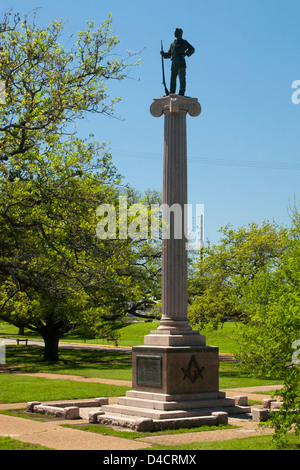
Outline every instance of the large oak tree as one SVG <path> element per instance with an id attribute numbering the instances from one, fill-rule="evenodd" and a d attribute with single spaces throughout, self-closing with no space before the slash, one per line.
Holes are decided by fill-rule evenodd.
<path id="1" fill-rule="evenodd" d="M 155 279 L 159 280 L 159 253 L 147 241 L 98 239 L 96 235 L 97 208 L 101 203 L 117 205 L 120 192 L 126 190 L 120 186 L 120 179 L 110 157 L 97 141 L 79 139 L 73 124 L 88 113 L 114 114 L 114 99 L 110 100 L 106 92 L 106 82 L 126 78 L 130 64 L 112 54 L 119 40 L 111 31 L 111 16 L 97 28 L 88 22 L 87 29 L 78 33 L 77 41 L 68 51 L 58 42 L 63 30 L 62 21 L 52 21 L 47 28 L 37 27 L 35 14 L 31 22 L 26 18 L 21 22 L 18 15 L 7 14 L 0 28 L 1 59 L 0 64 L 0 79 L 5 83 L 6 103 L 0 106 L 1 157 L 0 172 L 0 303 L 0 318 L 20 327 L 26 327 L 39 333 L 45 340 L 45 360 L 58 360 L 58 340 L 70 330 L 77 328 L 114 339 L 113 321 L 128 312 L 134 312 L 137 307 L 144 308 L 153 303 Z M 133 200 L 132 192 L 127 190 L 128 201 Z"/>

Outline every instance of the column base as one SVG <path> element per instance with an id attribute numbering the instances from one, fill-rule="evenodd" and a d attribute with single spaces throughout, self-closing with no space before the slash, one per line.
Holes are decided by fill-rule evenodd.
<path id="1" fill-rule="evenodd" d="M 206 338 L 204 335 L 200 335 L 199 332 L 192 329 L 187 321 L 175 321 L 172 319 L 165 318 L 160 321 L 160 325 L 156 330 L 152 330 L 149 334 L 144 337 L 144 345 L 151 346 L 206 346 Z"/>

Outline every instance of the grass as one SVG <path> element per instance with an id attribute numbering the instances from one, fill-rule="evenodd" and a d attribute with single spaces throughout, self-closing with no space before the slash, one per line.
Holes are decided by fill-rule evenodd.
<path id="1" fill-rule="evenodd" d="M 226 389 L 246 387 L 254 387 L 272 385 L 278 385 L 283 382 L 277 378 L 276 379 L 259 377 L 260 378 L 254 377 L 246 373 L 241 370 L 238 364 L 234 363 L 221 362 L 219 372 L 219 389 Z"/>
<path id="2" fill-rule="evenodd" d="M 7 450 L 11 451 L 20 450 L 50 450 L 52 449 L 46 447 L 23 442 L 7 437 L 0 436 L 0 450 Z"/>
<path id="3" fill-rule="evenodd" d="M 103 384 L 78 382 L 74 383 L 73 381 L 63 380 L 49 379 L 37 377 L 29 377 L 21 375 L 9 374 L 2 373 L 0 376 L 0 403 L 13 403 L 33 401 L 42 401 L 65 400 L 90 398 L 114 396 L 124 395 L 129 388 L 120 386 L 114 386 Z"/>
<path id="4" fill-rule="evenodd" d="M 96 350 L 60 348 L 59 352 L 60 360 L 56 363 L 43 363 L 43 347 L 37 346 L 27 346 L 21 345 L 6 346 L 6 354 L 7 364 L 0 368 L 0 403 L 16 403 L 36 400 L 41 402 L 45 401 L 90 398 L 102 396 L 124 396 L 128 387 L 74 381 L 51 379 L 7 373 L 8 368 L 21 372 L 40 372 L 68 374 L 94 378 L 105 378 L 131 380 L 132 376 L 131 357 L 131 350 L 127 353 L 113 352 L 108 349 L 104 351 Z M 152 447 L 151 450 L 252 450 L 273 450 L 272 436 L 261 436 L 216 442 L 192 442 L 186 445 Z M 220 362 L 220 389 L 279 384 L 278 380 L 251 377 L 239 370 L 238 364 L 227 362 Z M 142 323 L 124 324 L 119 330 L 120 335 L 119 346 L 126 346 L 143 345 L 145 335 L 157 327 L 159 323 Z M 234 323 L 225 323 L 222 329 L 215 332 L 207 331 L 201 331 L 207 338 L 207 344 L 218 346 L 220 353 L 235 353 L 238 349 L 238 345 L 229 338 L 235 327 Z M 75 426 L 83 430 L 96 432 L 134 439 L 142 437 L 141 433 L 137 433 L 126 431 L 117 431 L 105 426 Z M 15 450 L 31 450 L 44 448 L 20 442 L 13 439 L 0 437 L 0 449 Z M 0 324 L 0 336 L 21 337 L 17 329 L 9 325 Z M 300 450 L 299 437 L 289 434 L 288 450 Z M 81 342 L 104 344 L 104 340 L 83 340 L 75 336 L 64 337 L 64 341 Z M 202 427 L 195 429 L 168 431 L 166 433 L 176 432 L 181 433 L 199 430 L 204 431 Z M 26 329 L 24 337 L 41 339 Z"/>
<path id="5" fill-rule="evenodd" d="M 42 421 L 42 419 L 43 415 L 38 414 L 34 417 L 31 415 L 27 414 L 27 412 L 25 408 L 14 408 L 10 410 L 8 409 L 0 410 L 0 415 L 4 415 L 16 417 L 30 420 L 37 421 Z"/>
<path id="6" fill-rule="evenodd" d="M 72 375 L 76 375 L 93 378 L 106 378 L 122 380 L 131 380 L 131 354 L 119 353 L 109 351 L 84 350 L 61 348 L 59 353 L 60 359 L 57 363 L 47 363 L 42 360 L 43 350 L 42 346 L 12 346 L 8 345 L 6 348 L 6 367 L 16 371 L 32 373 L 36 372 L 55 373 Z M 2 371 L 6 368 L 2 366 Z"/>
<path id="7" fill-rule="evenodd" d="M 131 352 L 121 353 L 108 350 L 103 351 L 91 349 L 72 349 L 60 347 L 59 352 L 60 360 L 56 363 L 43 363 L 43 346 L 27 346 L 23 345 L 6 346 L 6 367 L 0 367 L 4 373 L 7 367 L 22 372 L 39 372 L 68 374 L 94 378 L 107 378 L 131 381 L 132 377 Z M 64 380 L 58 380 L 33 377 L 18 376 L 14 374 L 2 374 L 0 376 L 0 402 L 5 403 L 25 402 L 35 400 L 39 401 L 63 399 L 90 398 L 98 396 L 108 396 L 125 395 L 126 388 L 89 383 L 76 382 L 76 386 L 71 382 Z M 241 372 L 236 363 L 220 362 L 219 384 L 221 389 L 277 384 L 281 381 L 251 377 Z M 156 327 L 157 323 L 143 323 L 125 324 L 120 331 L 122 345 L 137 344 L 143 344 L 143 336 Z M 237 345 L 230 340 L 230 335 L 235 327 L 233 323 L 225 323 L 222 329 L 216 332 L 210 332 L 211 337 L 207 339 L 207 344 L 218 345 L 223 352 L 233 352 Z M 2 323 L 0 327 L 0 336 L 17 335 L 17 329 Z M 25 330 L 25 337 L 29 336 Z"/>
<path id="8" fill-rule="evenodd" d="M 159 325 L 159 322 L 154 321 L 152 322 L 138 322 L 134 323 L 124 322 L 118 324 L 118 329 L 119 335 L 118 346 L 125 347 L 130 347 L 144 344 L 144 336 L 150 333 L 151 330 L 155 330 Z M 211 346 L 218 346 L 220 353 L 235 353 L 238 349 L 238 344 L 232 340 L 230 336 L 236 328 L 235 322 L 226 322 L 216 331 L 204 330 L 200 333 L 206 335 L 207 343 Z M 102 338 L 92 339 L 82 339 L 81 337 L 74 334 L 69 334 L 61 339 L 60 343 L 68 342 L 96 344 L 112 345 L 114 344 Z M 18 334 L 18 328 L 5 323 L 0 323 L 0 336 L 4 336 L 12 338 L 20 338 L 23 336 Z M 25 329 L 23 337 L 31 339 L 41 340 L 42 338 L 32 331 Z"/>
<path id="9" fill-rule="evenodd" d="M 160 323 L 156 321 L 154 322 L 123 323 L 118 330 L 119 333 L 118 346 L 123 347 L 130 347 L 144 344 L 144 336 L 149 334 L 151 330 L 156 330 Z M 211 346 L 219 346 L 219 353 L 229 353 L 233 354 L 238 351 L 239 347 L 237 343 L 231 338 L 232 333 L 235 331 L 236 327 L 235 323 L 231 322 L 225 322 L 217 331 L 207 330 L 202 330 L 200 333 L 206 336 L 207 343 Z M 112 343 L 100 338 L 101 339 L 87 339 L 86 342 L 93 344 L 103 344 L 112 345 Z M 81 339 L 71 335 L 65 337 L 62 342 L 67 341 L 82 342 Z"/>
<path id="10" fill-rule="evenodd" d="M 132 375 L 131 354 L 107 351 L 67 349 L 68 348 L 60 348 L 60 360 L 56 363 L 46 363 L 42 361 L 43 348 L 39 346 L 7 346 L 6 354 L 7 360 L 6 366 L 13 368 L 22 372 L 42 372 L 75 375 L 93 378 L 106 378 L 122 380 L 132 380 Z M 219 380 L 221 389 L 251 386 L 271 385 L 281 383 L 277 379 L 275 380 L 252 377 L 240 371 L 238 364 L 227 362 L 220 362 L 220 369 Z"/>
<path id="11" fill-rule="evenodd" d="M 25 372 L 47 372 L 76 375 L 86 377 L 111 378 L 132 380 L 131 362 L 127 362 L 131 355 L 98 351 L 62 349 L 60 362 L 56 364 L 36 364 L 37 357 L 41 354 L 40 347 L 36 346 L 8 346 L 8 361 L 10 366 L 24 364 L 19 370 Z M 0 377 L 0 403 L 12 403 L 32 401 L 50 401 L 62 399 L 79 399 L 103 396 L 124 396 L 129 387 L 92 383 L 77 382 L 57 379 L 51 379 L 7 373 L 1 372 Z M 250 377 L 240 372 L 235 363 L 221 363 L 219 377 L 220 389 L 277 384 L 279 380 L 274 380 Z"/>
<path id="12" fill-rule="evenodd" d="M 219 441 L 205 442 L 196 442 L 184 445 L 170 446 L 164 446 L 160 445 L 151 447 L 151 449 L 146 449 L 147 452 L 167 450 L 168 451 L 172 450 L 181 451 L 187 450 L 189 451 L 193 450 L 197 451 L 206 450 L 261 450 L 275 450 L 273 441 L 271 436 L 261 436 L 257 437 L 253 437 Z M 0 436 L 0 450 L 53 450 L 43 446 L 26 443 L 7 437 Z M 299 437 L 292 434 L 288 436 L 287 444 L 284 448 L 284 450 L 300 450 Z"/>
<path id="13" fill-rule="evenodd" d="M 32 345 L 24 346 L 23 345 L 17 346 L 6 345 L 6 366 L 11 367 L 21 367 L 28 372 L 42 370 L 43 368 L 49 371 L 55 370 L 58 366 L 62 369 L 70 367 L 81 369 L 80 368 L 85 365 L 96 364 L 103 366 L 116 363 L 126 365 L 131 359 L 131 351 L 127 353 L 111 352 L 110 350 L 80 349 L 59 348 L 59 361 L 54 363 L 43 361 L 43 346 Z"/>
<path id="14" fill-rule="evenodd" d="M 145 437 L 152 436 L 150 437 L 161 435 L 179 434 L 188 433 L 207 431 L 230 429 L 236 428 L 237 426 L 228 425 L 212 426 L 204 426 L 192 428 L 188 428 L 172 429 L 162 431 L 142 433 L 140 432 L 125 430 L 116 430 L 109 426 L 99 425 L 100 424 L 77 425 L 63 424 L 62 426 L 76 429 L 84 431 L 107 435 L 123 438 L 130 439 L 139 439 Z"/>
<path id="15" fill-rule="evenodd" d="M 151 450 L 174 450 L 178 451 L 187 450 L 275 450 L 275 445 L 271 435 L 263 436 L 225 440 L 221 441 L 199 442 L 193 442 L 186 444 L 171 446 L 158 445 L 151 447 Z M 187 429 L 183 428 L 175 430 L 170 430 L 147 433 L 141 433 L 130 431 L 118 431 L 106 426 L 96 425 L 62 425 L 64 426 L 81 430 L 91 432 L 114 436 L 122 438 L 133 439 L 140 439 L 144 437 L 152 436 L 189 433 L 229 429 L 237 428 L 237 426 L 223 425 L 225 426 L 205 426 Z M 289 434 L 287 438 L 287 443 L 284 449 L 287 450 L 300 450 L 300 444 L 299 437 L 294 434 Z M 191 435 L 191 441 L 193 438 L 191 433 Z"/>
<path id="16" fill-rule="evenodd" d="M 193 450 L 197 451 L 210 450 L 210 451 L 215 450 L 229 451 L 238 450 L 254 450 L 258 451 L 267 450 L 277 450 L 271 435 L 261 436 L 218 441 L 202 442 L 191 442 L 191 443 L 173 446 L 169 446 L 159 445 L 151 447 L 151 451 L 157 450 L 160 451 L 165 450 L 169 451 L 174 450 L 178 451 Z M 294 434 L 288 434 L 287 443 L 282 450 L 300 450 L 300 444 L 299 437 Z"/>

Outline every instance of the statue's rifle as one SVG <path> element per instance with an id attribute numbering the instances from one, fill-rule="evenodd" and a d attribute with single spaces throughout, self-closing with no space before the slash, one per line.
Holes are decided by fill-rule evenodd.
<path id="1" fill-rule="evenodd" d="M 161 49 L 162 65 L 162 69 L 163 83 L 165 90 L 165 94 L 168 95 L 169 95 L 169 92 L 167 88 L 165 80 L 164 65 L 163 48 L 163 43 L 161 40 Z"/>

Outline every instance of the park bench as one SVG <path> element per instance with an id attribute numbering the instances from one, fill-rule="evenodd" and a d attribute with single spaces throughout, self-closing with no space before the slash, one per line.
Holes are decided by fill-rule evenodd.
<path id="1" fill-rule="evenodd" d="M 25 342 L 26 347 L 27 345 L 28 339 L 24 339 L 18 338 L 17 340 L 16 338 L 17 344 L 18 346 L 20 342 Z"/>

